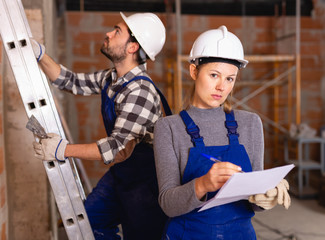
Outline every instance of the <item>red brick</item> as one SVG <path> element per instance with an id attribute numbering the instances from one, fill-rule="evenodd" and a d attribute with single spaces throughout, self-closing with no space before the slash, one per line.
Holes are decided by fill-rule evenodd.
<path id="1" fill-rule="evenodd" d="M 316 29 L 322 29 L 324 28 L 324 24 L 322 24 L 322 22 L 309 17 L 301 17 L 301 29 L 309 29 L 307 30 Z"/>
<path id="2" fill-rule="evenodd" d="M 220 27 L 221 25 L 225 25 L 229 31 L 234 32 L 234 29 L 241 29 L 242 27 L 242 19 L 241 17 L 237 17 L 219 16 L 209 16 L 208 20 L 209 22 L 208 28 L 210 29 L 214 29 Z"/>
<path id="3" fill-rule="evenodd" d="M 253 68 L 257 70 L 255 71 L 260 71 L 266 69 L 271 69 L 269 68 L 273 67 L 273 63 L 268 62 L 264 62 L 262 61 L 260 62 L 250 62 L 248 66 L 249 68 Z"/>
<path id="4" fill-rule="evenodd" d="M 77 42 L 73 44 L 73 55 L 86 56 L 90 57 L 90 46 L 92 46 L 88 43 L 90 42 Z"/>
<path id="5" fill-rule="evenodd" d="M 301 44 L 301 48 L 300 51 L 302 55 L 319 55 L 322 49 L 319 43 L 316 43 L 312 44 Z"/>
<path id="6" fill-rule="evenodd" d="M 104 40 L 100 41 L 96 41 L 94 45 L 94 49 L 95 51 L 94 52 L 99 54 L 103 54 L 99 52 L 101 51 L 100 50 L 103 44 Z"/>
<path id="7" fill-rule="evenodd" d="M 2 96 L 3 91 L 2 90 L 2 86 L 1 88 L 2 84 L 1 85 L 2 81 L 2 76 L 0 73 L 0 85 L 1 83 L 0 88 L 0 102 L 3 98 L 3 94 Z M 1 62 L 1 57 L 0 59 L 0 64 Z M 1 131 L 0 133 L 2 133 L 2 128 Z"/>
<path id="8" fill-rule="evenodd" d="M 4 172 L 5 168 L 5 164 L 4 160 L 3 149 L 4 148 L 0 147 L 0 175 Z"/>
<path id="9" fill-rule="evenodd" d="M 116 25 L 121 22 L 123 22 L 123 20 L 120 14 L 121 13 L 100 13 L 103 19 L 102 24 L 102 26 L 105 28 L 112 28 Z M 124 12 L 125 15 L 127 16 L 131 15 L 129 14 Z"/>
<path id="10" fill-rule="evenodd" d="M 102 55 L 99 55 L 91 58 L 94 60 L 92 62 L 74 61 L 73 67 L 72 69 L 76 72 L 81 72 L 86 73 L 95 71 L 99 70 L 103 70 L 109 68 L 110 68 L 111 64 L 109 60 L 107 59 Z"/>
<path id="11" fill-rule="evenodd" d="M 73 41 L 76 42 L 83 41 L 87 42 L 94 41 L 103 41 L 104 37 L 105 39 L 105 35 L 104 31 L 103 33 L 84 32 L 81 32 L 73 36 Z"/>
<path id="12" fill-rule="evenodd" d="M 0 55 L 1 56 L 2 56 L 2 52 L 3 46 L 2 45 L 2 41 L 0 39 Z M 0 62 L 1 64 L 2 60 L 1 57 L 0 57 Z"/>
<path id="13" fill-rule="evenodd" d="M 255 27 L 259 29 L 259 28 L 264 29 L 273 29 L 276 22 L 275 18 L 273 17 L 254 17 L 255 23 Z"/>
<path id="14" fill-rule="evenodd" d="M 0 185 L 0 208 L 3 208 L 6 202 L 6 186 L 4 185 Z"/>
<path id="15" fill-rule="evenodd" d="M 1 227 L 1 240 L 7 240 L 8 239 L 6 235 L 6 223 L 3 223 Z"/>
<path id="16" fill-rule="evenodd" d="M 194 42 L 196 39 L 201 33 L 202 32 L 192 31 L 187 31 L 189 32 L 184 32 L 182 37 L 183 39 L 182 43 L 183 47 L 183 51 L 185 54 L 189 54 L 190 51 Z"/>
<path id="17" fill-rule="evenodd" d="M 256 34 L 256 36 L 255 41 L 258 42 L 264 42 L 269 43 L 275 41 L 275 35 L 271 32 L 270 31 L 265 29 L 265 30 L 258 31 Z"/>
<path id="18" fill-rule="evenodd" d="M 275 47 L 274 45 L 264 44 L 255 44 L 253 50 L 254 53 L 257 54 L 275 54 Z"/>
<path id="19" fill-rule="evenodd" d="M 321 40 L 324 36 L 323 32 L 321 31 L 309 29 L 305 29 L 301 31 L 301 37 L 300 35 L 301 41 L 302 42 L 320 42 L 320 38 Z"/>
<path id="20" fill-rule="evenodd" d="M 100 124 L 96 127 L 98 128 L 93 130 L 91 135 L 92 137 L 92 139 L 97 139 L 95 140 L 101 139 L 107 137 L 107 135 L 105 129 L 104 124 L 102 120 L 102 116 L 99 112 L 97 118 L 98 120 L 99 118 L 99 122 Z"/>
<path id="21" fill-rule="evenodd" d="M 308 87 L 308 84 L 310 84 L 311 80 L 317 80 L 318 84 L 320 84 L 320 80 L 324 75 L 324 71 L 321 69 L 313 69 L 311 70 L 307 69 L 303 69 L 301 72 L 302 86 L 303 88 Z"/>
<path id="22" fill-rule="evenodd" d="M 181 19 L 182 23 L 182 31 L 185 32 L 189 30 L 192 31 L 198 30 L 196 31 L 202 31 L 209 28 L 207 19 L 201 16 L 197 15 L 182 15 Z M 177 25 L 175 23 L 175 29 Z"/>
<path id="23" fill-rule="evenodd" d="M 189 42 L 193 44 L 193 43 L 195 40 L 202 32 L 193 30 L 188 30 L 190 31 L 183 32 L 182 39 L 183 37 L 183 41 L 185 41 Z"/>
<path id="24" fill-rule="evenodd" d="M 80 26 L 80 23 L 82 19 L 83 15 L 78 11 L 79 12 L 71 11 L 66 11 L 65 13 L 67 21 L 67 23 L 69 26 L 73 26 L 77 27 Z"/>
<path id="25" fill-rule="evenodd" d="M 90 63 L 88 62 L 75 61 L 73 64 L 73 65 L 72 69 L 76 72 L 81 72 L 86 73 L 90 71 Z"/>
<path id="26" fill-rule="evenodd" d="M 302 55 L 301 58 L 301 64 L 302 68 L 321 68 L 325 65 L 320 56 L 316 55 Z"/>

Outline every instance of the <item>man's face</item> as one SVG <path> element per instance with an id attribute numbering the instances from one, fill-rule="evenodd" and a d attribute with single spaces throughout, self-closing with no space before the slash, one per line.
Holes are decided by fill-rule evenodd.
<path id="1" fill-rule="evenodd" d="M 101 52 L 107 57 L 114 63 L 118 63 L 122 61 L 126 58 L 127 54 L 127 44 L 130 37 L 130 36 L 127 25 L 123 22 L 121 22 L 115 26 L 113 31 L 109 32 L 106 33 L 106 37 L 104 42 L 101 48 Z"/>

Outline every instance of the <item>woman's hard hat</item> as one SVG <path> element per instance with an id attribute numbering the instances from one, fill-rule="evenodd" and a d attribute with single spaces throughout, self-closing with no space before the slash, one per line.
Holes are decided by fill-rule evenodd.
<path id="1" fill-rule="evenodd" d="M 190 52 L 189 61 L 193 63 L 194 62 L 201 58 L 218 58 L 225 59 L 234 60 L 239 62 L 239 68 L 245 68 L 248 63 L 248 61 L 244 59 L 244 54 L 243 47 L 240 40 L 233 33 L 229 32 L 225 26 L 221 26 L 217 29 L 209 30 L 201 34 L 195 41 Z"/>
<path id="2" fill-rule="evenodd" d="M 156 56 L 162 49 L 164 45 L 166 38 L 166 31 L 164 26 L 158 16 L 152 13 L 137 13 L 127 17 L 120 11 L 121 16 L 136 39 L 142 48 L 152 61 L 154 61 Z"/>

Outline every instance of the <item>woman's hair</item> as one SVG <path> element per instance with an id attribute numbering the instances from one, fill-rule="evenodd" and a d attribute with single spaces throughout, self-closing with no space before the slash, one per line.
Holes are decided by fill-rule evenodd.
<path id="1" fill-rule="evenodd" d="M 138 42 L 137 40 L 129 28 L 128 27 L 128 31 L 130 36 L 127 42 L 126 43 L 126 44 L 130 42 L 134 42 L 139 44 L 139 48 L 137 52 L 136 53 L 136 60 L 138 64 L 142 64 L 146 62 L 146 59 L 148 59 L 148 57 L 144 52 L 141 46 Z M 145 54 L 145 56 L 140 56 L 142 55 L 141 52 Z"/>
<path id="2" fill-rule="evenodd" d="M 223 110 L 227 113 L 230 113 L 232 109 L 232 107 L 230 97 L 231 99 L 234 89 L 234 87 L 232 90 L 225 101 L 222 105 L 223 106 Z M 195 84 L 193 84 L 190 95 L 185 99 L 185 103 L 184 105 L 186 106 L 185 109 L 188 109 L 192 103 L 193 102 L 193 98 L 195 90 Z M 206 63 L 202 63 L 204 64 L 196 65 L 195 64 L 197 71 L 197 75 L 199 72 L 201 67 L 205 64 L 208 64 Z M 239 75 L 238 73 L 236 80 L 237 82 L 239 79 Z"/>

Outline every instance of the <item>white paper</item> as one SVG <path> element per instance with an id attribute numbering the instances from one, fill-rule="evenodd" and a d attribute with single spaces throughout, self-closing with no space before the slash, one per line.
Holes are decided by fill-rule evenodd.
<path id="1" fill-rule="evenodd" d="M 283 166 L 265 170 L 245 173 L 236 173 L 232 175 L 215 196 L 215 197 L 204 203 L 199 211 L 202 211 L 212 207 L 236 201 L 243 199 L 248 199 L 252 195 L 258 194 L 265 193 L 270 189 L 276 187 L 279 182 L 294 168 L 294 163 L 289 165 Z"/>

